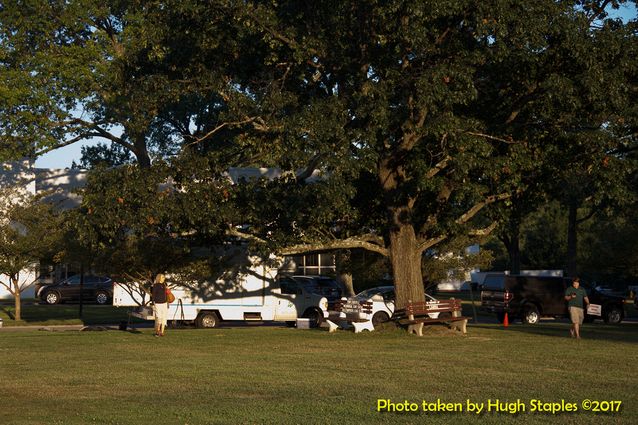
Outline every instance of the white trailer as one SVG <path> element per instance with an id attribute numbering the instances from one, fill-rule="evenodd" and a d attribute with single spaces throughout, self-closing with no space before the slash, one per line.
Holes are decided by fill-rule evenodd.
<path id="1" fill-rule="evenodd" d="M 310 319 L 311 326 L 318 326 L 328 315 L 328 302 L 326 298 L 309 292 L 301 285 L 295 282 L 286 281 L 279 283 L 276 277 L 276 270 L 272 270 L 265 266 L 252 266 L 242 273 L 231 273 L 225 278 L 218 279 L 213 283 L 209 282 L 195 283 L 173 282 L 170 276 L 167 280 L 176 299 L 169 307 L 168 320 L 194 322 L 197 327 L 206 328 L 216 327 L 222 321 L 270 321 L 293 322 L 300 318 Z M 136 284 L 114 283 L 113 305 L 120 307 L 136 307 L 132 314 L 137 317 L 147 320 L 154 320 L 150 296 Z"/>

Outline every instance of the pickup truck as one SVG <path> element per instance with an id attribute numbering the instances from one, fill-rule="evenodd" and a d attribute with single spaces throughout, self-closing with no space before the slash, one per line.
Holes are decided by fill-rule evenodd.
<path id="1" fill-rule="evenodd" d="M 564 299 L 564 294 L 567 287 L 571 286 L 572 279 L 568 278 L 549 276 L 531 276 L 503 275 L 499 282 L 493 281 L 488 285 L 484 285 L 481 289 L 481 310 L 495 313 L 498 321 L 502 322 L 506 312 L 510 318 L 520 318 L 525 324 L 537 324 L 541 317 L 568 317 L 567 304 Z M 602 313 L 601 317 L 605 323 L 617 324 L 621 322 L 625 315 L 623 298 L 605 293 L 581 283 L 581 285 L 587 292 L 590 303 L 602 305 Z M 592 322 L 597 316 L 586 315 L 585 321 Z"/>

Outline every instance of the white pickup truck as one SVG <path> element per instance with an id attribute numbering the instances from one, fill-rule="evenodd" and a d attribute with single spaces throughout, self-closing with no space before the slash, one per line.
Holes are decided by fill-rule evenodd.
<path id="1" fill-rule="evenodd" d="M 310 320 L 310 326 L 318 327 L 327 316 L 328 302 L 325 297 L 309 292 L 300 284 L 288 281 L 279 282 L 274 271 L 264 266 L 251 267 L 248 271 L 228 279 L 219 279 L 214 282 L 180 284 L 169 281 L 171 290 L 176 299 L 169 306 L 168 320 L 194 322 L 197 327 L 204 328 L 216 327 L 222 321 L 277 321 L 293 323 L 299 318 L 306 318 Z M 136 307 L 133 316 L 153 321 L 153 312 L 148 294 L 137 285 L 116 283 L 113 292 L 113 305 L 120 307 Z"/>

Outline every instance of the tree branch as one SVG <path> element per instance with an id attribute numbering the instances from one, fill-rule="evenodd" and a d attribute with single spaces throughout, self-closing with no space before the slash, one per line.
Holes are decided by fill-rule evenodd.
<path id="1" fill-rule="evenodd" d="M 331 241 L 331 242 L 312 244 L 301 244 L 288 247 L 279 250 L 279 254 L 284 255 L 292 255 L 307 252 L 328 250 L 341 249 L 352 249 L 359 248 L 378 253 L 387 257 L 389 256 L 389 252 L 385 247 L 363 240 L 356 238 L 347 238 L 349 239 Z"/>
<path id="2" fill-rule="evenodd" d="M 389 256 L 389 252 L 383 245 L 383 238 L 373 234 L 368 234 L 339 240 L 335 240 L 327 242 L 307 243 L 298 244 L 283 248 L 278 250 L 277 254 L 282 255 L 293 255 L 308 252 L 338 249 L 350 249 L 359 248 L 378 253 L 384 256 Z M 254 235 L 240 231 L 234 228 L 229 228 L 226 232 L 226 236 L 231 236 L 261 244 L 267 243 L 267 241 Z"/>
<path id="3" fill-rule="evenodd" d="M 77 142 L 81 140 L 86 139 L 93 137 L 99 136 L 99 134 L 92 132 L 87 132 L 79 135 L 73 138 L 60 143 L 37 152 L 36 156 L 41 156 L 45 154 L 63 147 L 68 146 Z"/>
<path id="4" fill-rule="evenodd" d="M 504 194 L 493 195 L 488 197 L 483 201 L 478 203 L 471 208 L 454 222 L 458 224 L 465 224 L 471 219 L 481 210 L 486 206 L 495 202 L 511 198 L 512 194 L 510 193 L 502 193 Z"/>
<path id="5" fill-rule="evenodd" d="M 502 193 L 504 194 L 493 195 L 486 198 L 481 202 L 478 203 L 473 206 L 465 213 L 455 220 L 455 223 L 460 225 L 466 223 L 482 210 L 486 206 L 492 203 L 510 198 L 512 195 L 509 193 Z M 426 241 L 419 244 L 418 249 L 421 253 L 433 246 L 441 242 L 449 237 L 448 233 L 424 240 Z M 496 228 L 497 223 L 495 222 L 491 224 L 491 225 L 484 229 L 471 230 L 468 234 L 471 236 L 483 236 L 482 233 L 488 234 Z"/>
<path id="6" fill-rule="evenodd" d="M 488 226 L 484 228 L 471 230 L 468 234 L 470 235 L 468 236 L 478 237 L 482 237 L 487 236 L 493 232 L 497 227 L 498 225 L 498 221 L 494 221 Z"/>
<path id="7" fill-rule="evenodd" d="M 241 121 L 225 122 L 219 125 L 201 137 L 197 138 L 192 142 L 187 144 L 186 146 L 191 146 L 202 142 L 210 137 L 222 129 L 228 126 L 235 126 L 244 124 L 249 123 L 255 121 L 258 117 L 250 117 Z"/>
<path id="8" fill-rule="evenodd" d="M 452 159 L 450 156 L 446 156 L 443 160 L 438 163 L 431 169 L 426 173 L 426 178 L 430 179 L 431 178 L 432 178 L 442 170 L 446 168 L 451 160 Z"/>
<path id="9" fill-rule="evenodd" d="M 484 138 L 501 142 L 508 144 L 519 144 L 522 142 L 518 142 L 510 139 L 510 140 L 505 139 L 486 134 L 480 133 L 470 132 L 466 132 L 466 134 Z"/>

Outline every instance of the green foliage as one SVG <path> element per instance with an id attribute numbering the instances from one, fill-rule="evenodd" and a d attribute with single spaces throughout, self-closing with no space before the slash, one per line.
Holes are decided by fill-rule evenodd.
<path id="1" fill-rule="evenodd" d="M 32 269 L 34 264 L 44 258 L 54 258 L 58 252 L 62 236 L 60 215 L 55 211 L 51 205 L 39 202 L 37 198 L 9 188 L 3 188 L 0 199 L 3 206 L 3 213 L 0 222 L 0 274 L 4 275 L 9 278 L 10 282 L 5 284 L 12 294 L 18 294 L 31 285 L 34 282 L 25 280 L 20 276 L 24 271 Z"/>
<path id="2" fill-rule="evenodd" d="M 82 146 L 81 150 L 82 156 L 79 163 L 72 162 L 72 168 L 89 169 L 93 169 L 99 167 L 114 167 L 129 164 L 134 161 L 131 155 L 132 154 L 119 145 L 115 144 L 106 145 L 108 144 L 99 143 L 95 146 Z"/>
<path id="3" fill-rule="evenodd" d="M 419 296 L 421 254 L 435 245 L 488 228 L 491 222 L 513 215 L 518 223 L 566 175 L 585 185 L 581 198 L 594 208 L 622 198 L 624 189 L 600 190 L 628 176 L 632 166 L 622 160 L 636 127 L 635 104 L 636 50 L 635 25 L 603 18 L 606 2 L 542 1 L 524 5 L 512 0 L 466 1 L 411 1 L 235 2 L 231 1 L 84 2 L 50 2 L 26 7 L 12 1 L 0 10 L 0 79 L 11 81 L 0 107 L 8 117 L 1 134 L 12 151 L 40 151 L 61 142 L 99 135 L 134 153 L 143 171 L 130 167 L 100 174 L 88 183 L 83 212 L 91 230 L 80 237 L 98 248 L 145 254 L 146 243 L 182 252 L 185 239 L 207 247 L 241 234 L 263 253 L 298 244 L 316 248 L 337 241 L 355 241 L 390 257 L 400 299 Z M 249 180 L 232 185 L 223 175 L 232 166 L 274 167 L 283 174 L 275 180 Z M 487 214 L 487 210 L 508 197 L 507 208 Z M 158 270 L 151 254 L 142 268 Z M 316 169 L 320 178 L 309 184 L 307 177 Z M 175 190 L 157 190 L 166 183 Z"/>
<path id="4" fill-rule="evenodd" d="M 175 201 L 177 196 L 167 179 L 167 167 L 159 163 L 146 170 L 135 166 L 124 166 L 114 169 L 99 169 L 90 174 L 84 193 L 81 209 L 74 212 L 72 231 L 75 238 L 86 251 L 92 254 L 91 264 L 94 268 L 104 270 L 124 280 L 151 281 L 155 275 L 181 265 L 189 255 L 190 251 L 187 241 L 182 236 L 183 205 Z"/>

